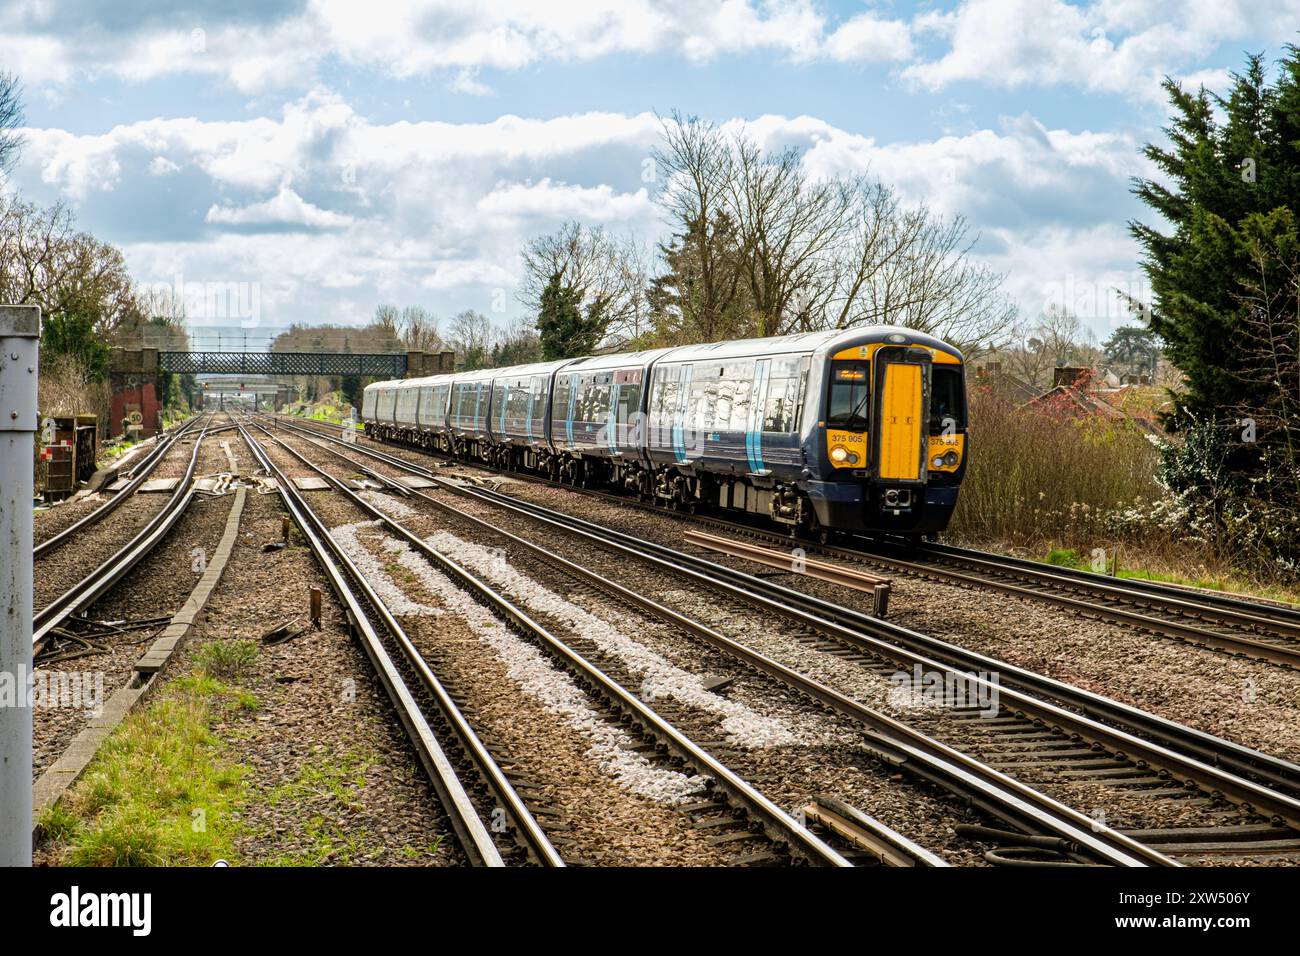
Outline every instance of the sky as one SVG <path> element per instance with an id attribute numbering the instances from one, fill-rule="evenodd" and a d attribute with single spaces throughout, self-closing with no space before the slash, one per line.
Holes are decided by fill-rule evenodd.
<path id="1" fill-rule="evenodd" d="M 741 130 L 772 150 L 795 145 L 813 176 L 871 173 L 912 201 L 969 221 L 977 259 L 1005 275 L 1005 287 L 1028 319 L 1053 304 L 1076 311 L 1100 340 L 1130 319 L 1115 290 L 1147 297 L 1127 221 L 1153 217 L 1131 194 L 1131 178 L 1156 175 L 1140 150 L 1169 120 L 1162 78 L 1221 92 L 1250 51 L 1274 60 L 1300 38 L 1300 0 L 959 0 L 953 3 L 804 0 L 531 1 L 233 0 L 229 2 L 6 0 L 0 7 L 0 70 L 17 73 L 24 87 L 27 143 L 17 166 L 0 189 L 37 203 L 67 202 L 82 228 L 121 247 L 138 282 L 186 296 L 192 325 L 246 336 L 250 345 L 293 322 L 365 324 L 379 302 L 424 306 L 443 318 L 474 308 L 503 326 L 524 312 L 516 297 L 523 241 L 573 219 L 652 242 L 667 232 L 654 198 L 661 185 L 651 157 L 664 115 L 676 110 Z"/>

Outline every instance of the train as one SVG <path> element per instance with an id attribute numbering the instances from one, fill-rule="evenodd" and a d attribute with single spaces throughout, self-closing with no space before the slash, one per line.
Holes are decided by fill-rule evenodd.
<path id="1" fill-rule="evenodd" d="M 367 436 L 582 487 L 624 491 L 678 509 L 744 512 L 783 527 L 793 535 L 827 538 L 844 532 L 886 535 L 912 541 L 934 537 L 948 526 L 970 454 L 964 358 L 957 348 L 928 334 L 897 326 L 874 326 L 610 354 L 369 384 L 364 390 L 361 417 Z"/>

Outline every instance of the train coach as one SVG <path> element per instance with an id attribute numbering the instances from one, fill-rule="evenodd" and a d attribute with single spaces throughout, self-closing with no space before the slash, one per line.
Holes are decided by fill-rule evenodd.
<path id="1" fill-rule="evenodd" d="M 586 487 L 615 487 L 680 508 L 715 507 L 761 515 L 798 533 L 825 537 L 837 531 L 881 532 L 913 538 L 943 531 L 951 517 L 969 454 L 964 363 L 957 348 L 930 336 L 900 327 L 879 326 L 625 353 L 372 384 L 365 389 L 361 413 L 367 435 Z"/>

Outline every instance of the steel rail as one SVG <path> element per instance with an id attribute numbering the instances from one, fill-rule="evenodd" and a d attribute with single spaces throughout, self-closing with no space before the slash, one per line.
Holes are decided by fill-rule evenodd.
<path id="1" fill-rule="evenodd" d="M 482 518 L 470 515 L 417 490 L 413 496 L 520 546 L 562 570 L 594 584 L 608 593 L 700 638 L 752 668 L 798 690 L 815 701 L 868 728 L 867 745 L 895 766 L 903 767 L 977 805 L 990 814 L 1029 832 L 1054 835 L 1112 865 L 1177 865 L 1167 856 L 1115 831 L 987 765 L 778 662 L 712 628 Z M 428 545 L 413 536 L 407 539 L 422 550 L 436 554 Z M 332 454 L 342 456 L 305 435 L 306 440 Z M 316 468 L 301 454 L 290 448 L 290 452 L 310 467 Z M 379 509 L 366 505 L 371 513 L 383 516 Z M 385 518 L 390 525 L 400 528 L 397 523 Z"/>
<path id="2" fill-rule="evenodd" d="M 1167 596 L 1181 602 L 1191 602 L 1198 609 L 1209 607 L 1240 613 L 1248 618 L 1263 614 L 1273 615 L 1267 621 L 1269 627 L 1284 623 L 1300 638 L 1300 607 L 1277 602 L 1259 601 L 1225 592 L 1216 592 L 1172 583 L 1136 578 L 1123 578 L 1120 588 L 1143 595 Z M 939 558 L 990 561 L 1004 567 L 1022 569 L 1034 573 L 1046 571 L 1054 575 L 1079 581 L 1086 586 L 1116 587 L 1116 578 L 1087 570 L 1057 566 L 1040 561 L 946 544 L 928 543 L 922 546 L 922 551 Z"/>
<path id="3" fill-rule="evenodd" d="M 777 597 L 776 608 L 783 613 L 787 605 L 795 605 L 844 626 L 878 636 L 901 647 L 926 653 L 954 668 L 998 673 L 1003 694 L 1009 688 L 1042 696 L 1047 702 L 1078 710 L 1095 720 L 1104 720 L 1126 733 L 1147 735 L 1170 748 L 1180 748 L 1200 763 L 1229 768 L 1282 789 L 1291 797 L 1300 796 L 1300 765 L 1230 741 L 1015 665 L 870 616 L 764 579 L 750 578 Z M 395 467 L 429 479 L 446 483 L 446 479 L 433 471 L 389 454 L 281 421 L 284 427 L 351 448 Z M 623 536 L 638 547 L 662 547 L 631 536 Z M 687 555 L 681 555 L 710 570 L 720 570 L 718 566 Z M 653 508 L 654 512 L 687 519 L 694 517 Z M 524 504 L 520 499 L 501 495 L 516 506 Z M 733 523 L 710 520 L 706 522 L 731 528 Z M 736 530 L 751 532 L 755 530 L 741 525 Z M 587 526 L 604 532 L 599 526 L 584 521 Z M 568 517 L 561 512 L 552 512 L 555 516 Z"/>
<path id="4" fill-rule="evenodd" d="M 515 824 L 519 835 L 542 865 L 563 866 L 563 860 L 436 677 L 430 670 L 394 616 L 289 479 L 241 424 L 238 430 L 262 469 L 276 480 L 283 502 L 331 584 L 331 588 L 345 605 L 351 624 L 387 693 L 447 813 L 462 848 L 473 865 L 500 867 L 506 865 L 491 835 L 419 705 L 358 598 L 357 590 L 395 641 L 458 738 L 459 744 Z"/>
<path id="5" fill-rule="evenodd" d="M 200 447 L 206 435 L 206 425 L 197 437 L 184 475 L 163 507 L 131 540 L 80 581 L 34 614 L 33 623 L 33 645 L 38 649 L 43 646 L 50 632 L 73 614 L 86 607 L 103 594 L 127 573 L 162 540 L 185 512 L 194 497 L 193 477 Z"/>
<path id="6" fill-rule="evenodd" d="M 687 762 L 713 778 L 716 783 L 746 809 L 751 819 L 760 825 L 776 841 L 788 844 L 792 850 L 815 864 L 842 867 L 850 866 L 847 860 L 797 822 L 771 800 L 708 753 L 661 716 L 476 575 L 426 543 L 423 539 L 348 488 L 346 484 L 333 476 L 259 424 L 264 433 L 302 463 L 326 479 L 353 504 L 373 516 L 461 586 L 516 627 L 539 642 L 624 713 L 629 714 Z"/>
<path id="7" fill-rule="evenodd" d="M 593 538 L 603 538 L 627 553 L 642 555 L 642 559 L 692 569 L 691 573 L 750 600 L 839 637 L 866 650 L 902 658 L 906 663 L 957 674 L 952 665 L 909 649 L 916 646 L 939 647 L 974 670 L 999 673 L 999 685 L 967 672 L 962 676 L 1010 702 L 1011 706 L 1093 741 L 1100 742 L 1119 753 L 1163 767 L 1180 780 L 1197 784 L 1300 829 L 1300 798 L 1278 792 L 1179 753 L 1016 690 L 1002 680 L 1001 662 L 961 649 L 888 621 L 840 608 L 830 603 L 769 581 L 726 568 L 646 540 L 627 535 L 496 492 L 462 487 L 439 477 L 438 482 L 457 493 L 492 501 L 553 524 L 578 528 Z M 1217 745 L 1231 743 L 1205 735 Z M 840 623 L 847 617 L 855 626 Z M 1085 692 L 1072 688 L 1077 695 Z"/>
<path id="8" fill-rule="evenodd" d="M 802 810 L 806 818 L 811 819 L 834 832 L 841 839 L 877 857 L 883 865 L 901 867 L 947 867 L 951 865 L 921 846 L 854 807 L 827 795 L 817 795 Z"/>
<path id="9" fill-rule="evenodd" d="M 82 530 L 101 521 L 129 498 L 156 468 L 177 440 L 200 420 L 197 416 L 188 420 L 181 426 L 170 433 L 138 463 L 126 472 L 132 476 L 127 485 L 115 493 L 96 509 L 56 534 L 35 545 L 33 549 L 33 558 L 39 558 L 64 543 Z"/>
<path id="10" fill-rule="evenodd" d="M 1287 637 L 1300 637 L 1300 626 L 1251 614 L 1199 605 L 1190 600 L 1146 595 L 1119 585 L 1079 581 L 1047 570 L 1009 569 L 996 561 L 962 557 L 961 561 L 978 569 L 981 575 L 939 564 L 926 564 L 873 551 L 823 546 L 828 551 L 853 559 L 867 558 L 916 575 L 973 585 L 1063 606 L 1090 616 L 1139 627 L 1147 630 L 1295 669 L 1300 669 L 1300 643 L 1293 647 L 1275 644 L 1236 634 L 1223 634 L 1195 625 L 1153 616 L 1118 606 L 1098 604 L 1067 594 L 1045 591 L 999 579 L 995 575 L 1011 574 L 1027 581 L 1072 591 L 1085 587 L 1093 593 L 1104 597 L 1202 619 L 1209 615 L 1223 625 L 1257 629 L 1270 629 Z"/>

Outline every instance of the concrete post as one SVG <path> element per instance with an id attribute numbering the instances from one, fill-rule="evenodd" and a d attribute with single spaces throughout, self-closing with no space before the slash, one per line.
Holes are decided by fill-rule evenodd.
<path id="1" fill-rule="evenodd" d="M 31 709 L 33 606 L 33 436 L 38 424 L 37 379 L 40 314 L 37 306 L 0 306 L 0 550 L 0 690 L 0 866 L 31 866 L 32 843 L 32 713 Z"/>

